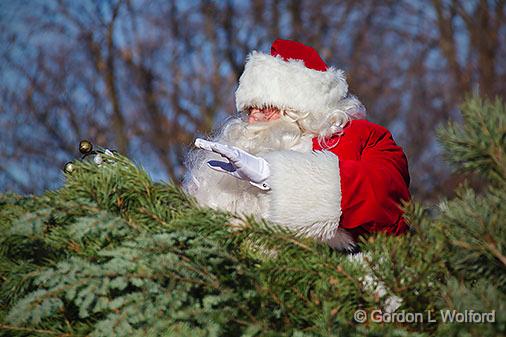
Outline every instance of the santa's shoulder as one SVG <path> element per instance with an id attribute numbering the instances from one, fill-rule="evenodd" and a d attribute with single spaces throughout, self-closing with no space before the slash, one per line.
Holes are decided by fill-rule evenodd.
<path id="1" fill-rule="evenodd" d="M 356 119 L 349 122 L 342 131 L 335 134 L 325 139 L 323 143 L 316 137 L 312 138 L 313 144 L 313 149 L 319 150 L 323 148 L 332 148 L 341 149 L 345 148 L 349 149 L 356 148 L 359 152 L 365 148 L 378 143 L 380 141 L 384 141 L 394 143 L 392 135 L 387 128 L 378 124 L 369 121 L 365 119 Z M 340 143 L 340 146 L 336 147 L 334 146 Z"/>

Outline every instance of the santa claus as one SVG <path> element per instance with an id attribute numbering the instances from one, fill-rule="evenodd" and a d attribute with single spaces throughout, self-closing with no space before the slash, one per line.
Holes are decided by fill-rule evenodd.
<path id="1" fill-rule="evenodd" d="M 357 236 L 380 231 L 390 234 L 402 234 L 408 229 L 400 206 L 401 200 L 409 200 L 409 178 L 407 161 L 402 149 L 395 143 L 390 132 L 383 127 L 366 120 L 366 110 L 357 98 L 349 94 L 344 71 L 327 66 L 314 49 L 298 42 L 278 39 L 272 45 L 270 54 L 254 51 L 249 55 L 236 92 L 236 105 L 240 115 L 229 120 L 210 140 L 196 139 L 196 149 L 189 154 L 187 164 L 189 169 L 183 186 L 201 205 L 237 213 L 261 217 L 291 229 L 298 234 L 312 237 L 337 249 L 354 250 Z"/>

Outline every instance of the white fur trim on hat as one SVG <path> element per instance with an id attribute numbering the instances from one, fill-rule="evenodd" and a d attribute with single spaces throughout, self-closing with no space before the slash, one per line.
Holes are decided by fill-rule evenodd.
<path id="1" fill-rule="evenodd" d="M 348 85 L 343 71 L 332 67 L 324 71 L 318 71 L 306 67 L 302 60 L 291 59 L 285 62 L 279 55 L 275 57 L 268 54 L 253 51 L 248 57 L 245 69 L 239 80 L 239 86 L 236 92 L 236 106 L 239 112 L 250 106 L 264 106 L 269 105 L 281 108 L 290 108 L 301 112 L 325 116 L 340 108 L 338 102 L 348 94 Z"/>
<path id="2" fill-rule="evenodd" d="M 339 229 L 339 223 L 341 215 L 341 191 L 339 161 L 336 155 L 328 151 L 314 151 L 306 153 L 286 150 L 270 152 L 262 156 L 270 165 L 271 175 L 267 182 L 271 189 L 268 193 L 269 198 L 267 216 L 270 221 L 283 225 L 305 236 L 311 237 L 328 244 L 332 247 L 338 249 L 351 249 L 355 245 L 352 237 L 345 229 Z"/>

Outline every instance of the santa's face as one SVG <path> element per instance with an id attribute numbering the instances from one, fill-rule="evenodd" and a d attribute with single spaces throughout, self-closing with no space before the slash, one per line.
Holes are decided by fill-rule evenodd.
<path id="1" fill-rule="evenodd" d="M 256 107 L 251 107 L 246 110 L 248 114 L 248 123 L 264 122 L 279 119 L 281 116 L 281 112 L 278 108 L 274 107 L 262 107 L 264 108 Z"/>

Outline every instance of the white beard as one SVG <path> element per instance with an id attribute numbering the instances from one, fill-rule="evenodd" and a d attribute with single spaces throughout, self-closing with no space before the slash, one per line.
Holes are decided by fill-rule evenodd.
<path id="1" fill-rule="evenodd" d="M 268 199 L 266 192 L 250 184 L 246 181 L 240 180 L 227 174 L 213 170 L 206 164 L 208 160 L 221 160 L 226 161 L 226 159 L 215 153 L 203 150 L 196 149 L 189 154 L 187 159 L 188 173 L 185 178 L 184 189 L 195 197 L 200 205 L 244 215 L 266 217 Z M 211 140 L 238 147 L 254 155 L 280 150 L 292 150 L 302 152 L 308 152 L 312 150 L 312 136 L 303 133 L 298 124 L 288 117 L 282 116 L 279 120 L 250 124 L 238 118 L 232 119 L 224 125 L 219 134 Z"/>

